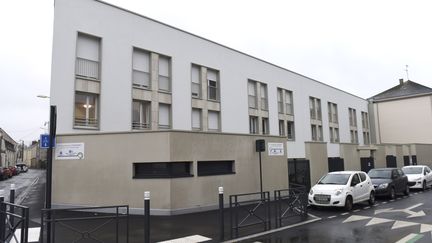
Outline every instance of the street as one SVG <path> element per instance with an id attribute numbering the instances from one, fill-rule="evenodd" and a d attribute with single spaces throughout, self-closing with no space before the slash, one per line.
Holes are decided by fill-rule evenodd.
<path id="1" fill-rule="evenodd" d="M 355 208 L 350 212 L 346 212 L 341 209 L 333 208 L 323 208 L 317 209 L 311 208 L 309 212 L 311 216 L 316 218 L 316 221 L 306 224 L 284 230 L 277 230 L 277 232 L 242 240 L 242 242 L 264 242 L 268 243 L 275 242 L 318 242 L 322 243 L 329 242 L 396 242 L 400 243 L 407 242 L 432 242 L 432 203 L 430 199 L 432 195 L 432 190 L 424 191 L 411 191 L 410 196 L 400 196 L 393 200 L 389 200 L 384 198 L 378 199 L 375 205 L 371 207 L 366 204 L 355 205 Z"/>

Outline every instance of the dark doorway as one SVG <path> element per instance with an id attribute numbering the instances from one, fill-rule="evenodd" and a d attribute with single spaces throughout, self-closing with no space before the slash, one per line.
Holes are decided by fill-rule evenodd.
<path id="1" fill-rule="evenodd" d="M 289 188 L 293 188 L 301 186 L 305 186 L 307 190 L 308 192 L 311 186 L 310 179 L 310 169 L 309 160 L 303 159 L 289 159 L 288 162 L 288 170 Z"/>
<path id="2" fill-rule="evenodd" d="M 374 158 L 372 157 L 362 157 L 364 158 L 360 158 L 361 166 L 361 171 L 363 171 L 367 173 L 369 172 L 369 170 L 374 168 Z"/>
<path id="3" fill-rule="evenodd" d="M 406 166 L 410 165 L 410 157 L 408 156 L 403 156 L 404 162 L 404 166 Z"/>
<path id="4" fill-rule="evenodd" d="M 344 160 L 342 158 L 338 157 L 330 157 L 332 158 L 328 158 L 328 168 L 329 172 L 338 171 L 344 171 Z"/>
<path id="5" fill-rule="evenodd" d="M 387 155 L 386 158 L 386 167 L 389 168 L 397 168 L 397 160 L 395 156 L 391 155 Z"/>
<path id="6" fill-rule="evenodd" d="M 417 159 L 416 155 L 412 155 L 412 165 L 417 165 Z"/>

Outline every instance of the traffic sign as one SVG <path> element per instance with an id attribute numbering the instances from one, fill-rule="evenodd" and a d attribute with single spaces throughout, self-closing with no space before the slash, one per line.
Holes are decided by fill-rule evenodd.
<path id="1" fill-rule="evenodd" d="M 41 134 L 40 137 L 40 148 L 44 149 L 48 149 L 50 144 L 50 135 L 48 134 Z M 55 147 L 55 141 L 54 139 L 54 143 L 52 147 Z"/>

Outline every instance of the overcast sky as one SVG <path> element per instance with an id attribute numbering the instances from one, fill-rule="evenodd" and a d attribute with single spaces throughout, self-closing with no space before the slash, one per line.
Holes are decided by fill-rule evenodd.
<path id="1" fill-rule="evenodd" d="M 376 1 L 320 0 L 314 1 L 268 0 L 264 1 L 246 0 L 220 0 L 216 1 L 196 0 L 109 0 L 108 2 L 220 43 L 341 89 L 361 97 L 367 98 L 398 84 L 398 78 L 407 79 L 405 65 L 409 65 L 409 79 L 432 88 L 432 33 L 430 29 L 432 21 L 432 1 Z M 37 98 L 36 95 L 49 95 L 53 16 L 54 7 L 53 0 L 26 0 L 12 1 L 2 0 L 0 11 L 0 27 L 2 31 L 0 41 L 0 127 L 7 131 L 16 141 L 23 140 L 27 142 L 37 138 L 39 134 L 44 132 L 44 124 L 49 118 L 49 100 Z"/>

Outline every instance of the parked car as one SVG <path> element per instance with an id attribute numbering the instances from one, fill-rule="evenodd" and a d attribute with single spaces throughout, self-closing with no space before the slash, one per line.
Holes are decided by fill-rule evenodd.
<path id="1" fill-rule="evenodd" d="M 18 175 L 18 171 L 16 167 L 14 166 L 10 166 L 9 168 L 10 172 L 11 170 L 12 176 Z"/>
<path id="2" fill-rule="evenodd" d="M 417 188 L 421 189 L 426 190 L 426 188 L 432 185 L 432 175 L 431 170 L 428 166 L 420 165 L 413 165 L 411 166 L 406 166 L 402 168 L 402 171 L 407 175 L 408 179 L 408 185 L 412 188 Z"/>
<path id="3" fill-rule="evenodd" d="M 7 176 L 2 167 L 0 167 L 0 179 L 2 180 L 6 180 L 7 178 Z"/>
<path id="4" fill-rule="evenodd" d="M 320 206 L 343 207 L 347 210 L 350 211 L 355 203 L 358 203 L 366 201 L 372 206 L 375 202 L 375 190 L 369 177 L 366 173 L 359 171 L 339 171 L 337 172 L 331 172 L 322 177 L 317 184 L 312 187 L 309 193 L 308 200 L 310 205 Z"/>
<path id="5" fill-rule="evenodd" d="M 393 199 L 395 198 L 397 193 L 402 193 L 409 196 L 409 191 L 408 178 L 401 169 L 393 168 L 379 168 L 377 169 L 372 169 L 368 172 L 368 176 L 369 176 L 375 189 L 375 196 L 387 196 Z"/>
<path id="6" fill-rule="evenodd" d="M 7 179 L 12 177 L 12 173 L 9 168 L 5 167 L 3 167 L 3 175 L 4 179 Z"/>
<path id="7" fill-rule="evenodd" d="M 18 163 L 17 162 L 16 167 L 20 169 L 21 172 L 27 172 L 28 170 L 28 168 L 26 164 L 22 163 Z"/>

